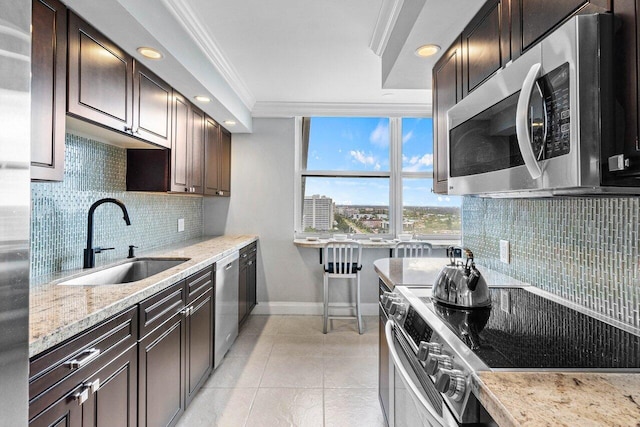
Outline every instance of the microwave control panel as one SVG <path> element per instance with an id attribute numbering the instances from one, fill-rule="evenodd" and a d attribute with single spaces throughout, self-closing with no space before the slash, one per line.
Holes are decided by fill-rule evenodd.
<path id="1" fill-rule="evenodd" d="M 533 150 L 538 160 L 550 159 L 570 153 L 570 111 L 569 64 L 565 63 L 538 79 L 530 107 L 530 118 Z"/>

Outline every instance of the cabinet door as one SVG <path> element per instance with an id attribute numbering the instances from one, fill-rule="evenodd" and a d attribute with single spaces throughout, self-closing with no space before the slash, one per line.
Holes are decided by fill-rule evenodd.
<path id="1" fill-rule="evenodd" d="M 239 270 L 239 285 L 238 308 L 238 322 L 240 326 L 243 323 L 248 313 L 247 295 L 248 275 L 248 266 L 246 262 L 241 262 Z"/>
<path id="2" fill-rule="evenodd" d="M 187 390 L 186 394 L 187 404 L 194 398 L 198 390 L 208 377 L 212 369 L 213 355 L 213 312 L 214 308 L 213 301 L 213 289 L 211 286 L 206 293 L 202 295 L 189 306 L 189 313 L 187 319 L 187 375 L 186 380 Z"/>
<path id="3" fill-rule="evenodd" d="M 205 122 L 205 170 L 204 193 L 206 195 L 216 195 L 219 187 L 219 160 L 220 132 L 219 125 L 209 117 L 206 117 Z"/>
<path id="4" fill-rule="evenodd" d="M 184 97 L 178 93 L 174 93 L 173 110 L 173 144 L 171 158 L 171 191 L 176 192 L 189 192 L 189 174 L 190 172 L 188 151 L 190 142 L 190 106 Z"/>
<path id="5" fill-rule="evenodd" d="M 133 84 L 134 113 L 133 134 L 138 137 L 166 148 L 171 148 L 171 110 L 172 88 L 136 60 L 133 66 L 134 71 Z"/>
<path id="6" fill-rule="evenodd" d="M 547 33 L 576 13 L 591 13 L 611 11 L 611 0 L 512 0 L 512 47 L 514 56 L 518 56 L 538 41 Z"/>
<path id="7" fill-rule="evenodd" d="M 247 303 L 247 316 L 249 315 L 257 303 L 257 262 L 255 256 L 249 260 L 247 270 L 247 293 L 246 297 Z"/>
<path id="8" fill-rule="evenodd" d="M 193 190 L 192 192 L 198 194 L 203 194 L 205 147 L 205 116 L 203 112 L 197 109 L 192 106 L 191 111 L 191 150 L 189 150 L 190 158 L 189 162 L 190 166 L 190 185 Z"/>
<path id="9" fill-rule="evenodd" d="M 79 404 L 76 396 L 82 391 L 82 385 L 80 384 L 59 400 L 50 406 L 36 417 L 29 421 L 29 427 L 78 427 L 82 426 L 82 406 Z"/>
<path id="10" fill-rule="evenodd" d="M 231 134 L 222 128 L 220 134 L 220 155 L 219 168 L 218 195 L 223 196 L 230 196 L 231 166 Z"/>
<path id="11" fill-rule="evenodd" d="M 184 410 L 185 406 L 184 391 L 185 365 L 186 359 L 185 355 L 186 331 L 185 316 L 179 312 L 140 341 L 139 345 L 138 406 L 138 426 L 160 427 L 174 425 Z"/>
<path id="12" fill-rule="evenodd" d="M 31 178 L 35 180 L 63 181 L 65 137 L 66 80 L 67 22 L 67 11 L 65 6 L 56 0 L 33 0 L 32 5 L 32 48 L 31 71 L 32 75 L 31 86 Z"/>
<path id="13" fill-rule="evenodd" d="M 440 194 L 448 194 L 448 180 L 447 137 L 448 133 L 446 111 L 462 99 L 462 60 L 461 56 L 462 46 L 460 37 L 454 43 L 444 54 L 435 65 L 432 72 L 433 81 L 432 85 L 433 103 L 434 167 L 433 192 Z"/>
<path id="14" fill-rule="evenodd" d="M 85 383 L 89 384 L 98 382 L 99 386 L 95 392 L 91 393 L 89 398 L 83 405 L 83 427 L 109 427 L 114 426 L 135 427 L 137 423 L 137 345 L 134 345 L 125 352 L 90 377 Z"/>
<path id="15" fill-rule="evenodd" d="M 130 132 L 132 128 L 133 86 L 132 82 L 133 72 L 133 59 L 104 36 L 73 13 L 69 13 L 68 54 L 68 113 L 73 115 L 122 132 Z"/>
<path id="16" fill-rule="evenodd" d="M 508 50 L 509 45 L 508 16 L 508 0 L 490 0 L 480 10 L 463 31 L 462 36 L 463 68 L 464 72 L 463 87 L 463 96 L 465 96 L 498 70 L 509 60 L 510 54 Z"/>

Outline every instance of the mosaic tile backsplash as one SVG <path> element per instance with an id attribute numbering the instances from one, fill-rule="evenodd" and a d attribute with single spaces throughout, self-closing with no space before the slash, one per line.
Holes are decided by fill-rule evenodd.
<path id="1" fill-rule="evenodd" d="M 639 272 L 640 258 L 638 243 L 640 228 L 640 199 L 635 197 L 615 198 L 511 199 L 487 199 L 467 197 L 463 199 L 462 220 L 463 245 L 473 251 L 478 263 L 538 287 L 637 328 L 640 328 L 640 276 Z M 510 240 L 512 261 L 508 265 L 500 261 L 499 240 Z"/>
<path id="2" fill-rule="evenodd" d="M 89 208 L 96 200 L 109 197 L 121 200 L 126 205 L 132 225 L 126 227 L 120 207 L 109 203 L 99 206 L 94 213 L 94 225 L 93 246 L 112 247 L 116 248 L 96 255 L 96 266 L 126 258 L 129 245 L 139 246 L 138 252 L 202 236 L 203 232 L 202 197 L 153 193 L 126 192 L 126 150 L 67 133 L 66 142 L 64 182 L 52 182 L 32 183 L 31 268 L 31 279 L 54 272 L 82 267 L 83 250 L 86 246 L 87 234 L 87 216 Z M 185 232 L 177 232 L 177 218 L 185 218 Z"/>

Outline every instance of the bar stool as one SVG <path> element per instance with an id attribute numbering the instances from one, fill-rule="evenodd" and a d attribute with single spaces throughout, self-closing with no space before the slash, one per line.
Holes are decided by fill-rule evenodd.
<path id="1" fill-rule="evenodd" d="M 416 241 L 401 241 L 396 244 L 394 250 L 394 257 L 416 257 L 431 256 L 432 249 L 432 245 L 428 242 Z"/>
<path id="2" fill-rule="evenodd" d="M 360 277 L 362 248 L 359 242 L 350 240 L 348 241 L 330 241 L 323 247 L 324 257 L 323 288 L 324 288 L 324 320 L 323 333 L 326 335 L 329 319 L 342 318 L 357 319 L 358 329 L 359 333 L 363 334 L 362 322 L 360 308 Z M 339 315 L 329 315 L 329 308 L 336 305 L 329 304 L 329 279 L 346 279 L 351 283 L 351 279 L 355 279 L 356 291 L 356 300 L 354 305 L 348 307 L 355 310 L 356 316 Z"/>

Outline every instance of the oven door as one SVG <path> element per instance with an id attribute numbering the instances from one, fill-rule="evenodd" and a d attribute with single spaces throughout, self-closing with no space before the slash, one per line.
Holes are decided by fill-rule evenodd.
<path id="1" fill-rule="evenodd" d="M 390 427 L 443 426 L 457 426 L 458 424 L 425 372 L 416 357 L 411 350 L 406 348 L 406 343 L 401 342 L 405 339 L 397 331 L 394 320 L 388 320 L 385 326 L 385 334 L 393 371 L 393 384 L 390 401 L 391 408 Z"/>

